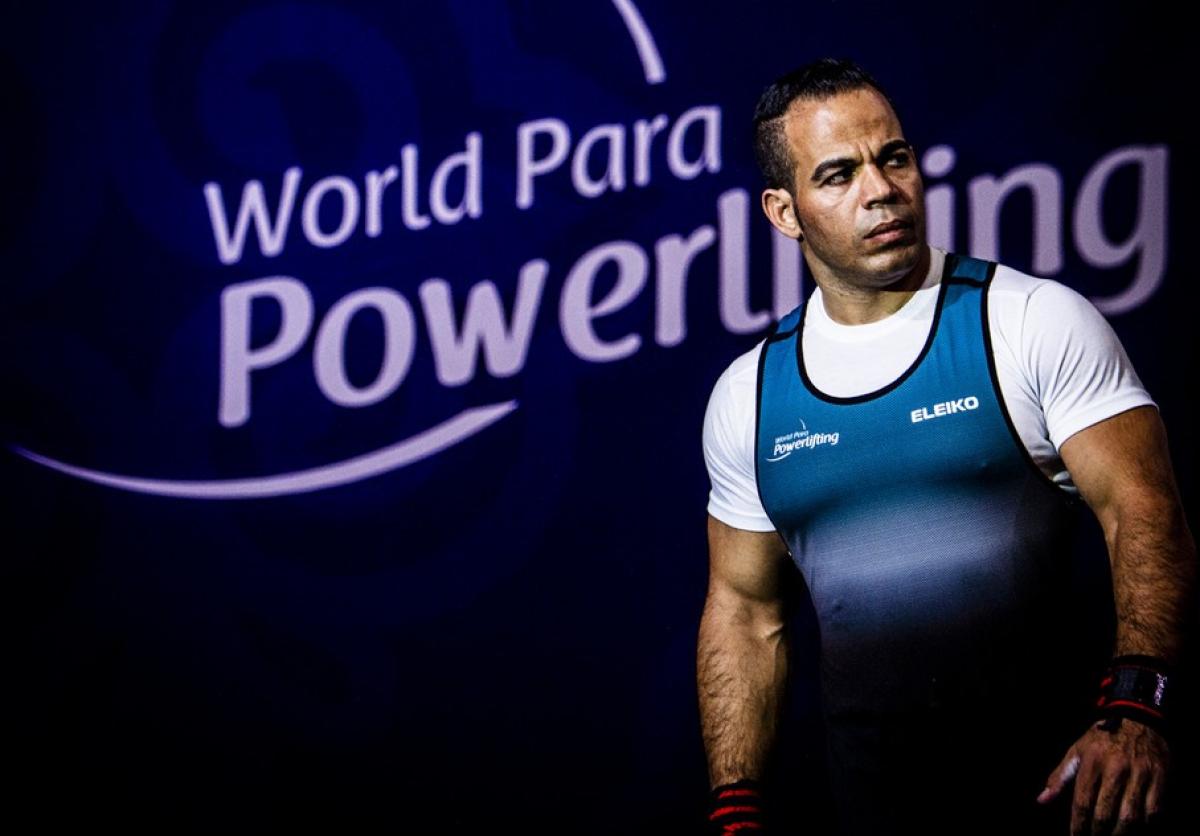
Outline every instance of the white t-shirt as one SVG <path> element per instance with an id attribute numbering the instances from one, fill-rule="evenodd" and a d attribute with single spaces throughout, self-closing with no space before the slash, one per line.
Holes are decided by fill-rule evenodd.
<path id="1" fill-rule="evenodd" d="M 1048 477 L 1069 492 L 1077 492 L 1058 452 L 1064 441 L 1084 428 L 1134 407 L 1153 404 L 1110 325 L 1084 297 L 1064 285 L 998 265 L 990 287 L 988 313 L 1000 391 L 1018 433 L 1030 455 Z M 930 270 L 920 289 L 897 312 L 881 320 L 863 325 L 841 325 L 828 317 L 819 287 L 806 304 L 803 346 L 806 368 L 813 385 L 828 395 L 847 398 L 868 393 L 888 385 L 911 366 L 926 342 L 934 311 L 946 252 L 931 246 Z M 765 340 L 735 360 L 716 381 L 704 418 L 703 449 L 711 483 L 708 512 L 731 527 L 766 532 L 774 528 L 762 507 L 755 482 L 754 451 L 757 364 Z"/>

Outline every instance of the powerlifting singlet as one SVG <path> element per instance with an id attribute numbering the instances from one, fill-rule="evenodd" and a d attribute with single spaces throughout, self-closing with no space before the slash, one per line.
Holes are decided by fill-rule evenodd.
<path id="1" fill-rule="evenodd" d="M 849 830 L 880 833 L 917 824 L 901 820 L 920 785 L 947 789 L 954 770 L 973 770 L 955 747 L 995 730 L 999 746 L 1015 742 L 1012 733 L 1031 733 L 1052 757 L 1059 742 L 1032 728 L 1051 714 L 1035 712 L 1032 726 L 1022 710 L 1054 691 L 1056 612 L 1060 611 L 1077 502 L 1050 481 L 1030 459 L 1008 416 L 998 387 L 988 328 L 987 292 L 995 264 L 948 253 L 928 339 L 908 371 L 879 391 L 846 399 L 819 392 L 806 375 L 802 345 L 803 305 L 783 318 L 763 348 L 759 363 L 756 432 L 756 475 L 761 501 L 806 582 L 820 631 L 822 695 L 830 738 L 831 773 Z M 960 798 L 966 811 L 995 816 Z M 1029 785 L 1029 804 L 1040 786 Z"/>

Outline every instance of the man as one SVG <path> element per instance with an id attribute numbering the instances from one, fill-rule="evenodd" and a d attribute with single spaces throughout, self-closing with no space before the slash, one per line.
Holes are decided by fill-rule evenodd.
<path id="1" fill-rule="evenodd" d="M 921 174 L 891 104 L 872 78 L 852 63 L 823 60 L 783 76 L 762 94 L 755 116 L 758 158 L 767 182 L 761 206 L 774 228 L 798 241 L 818 289 L 765 340 L 730 366 L 715 386 L 705 419 L 704 446 L 712 487 L 709 504 L 710 584 L 698 635 L 698 691 L 714 801 L 711 820 L 729 834 L 762 825 L 761 784 L 777 727 L 789 661 L 781 577 L 792 559 L 806 582 L 820 632 L 822 691 L 831 779 L 840 825 L 850 833 L 1060 833 L 1067 830 L 1066 799 L 1071 833 L 1125 833 L 1154 817 L 1161 805 L 1170 752 L 1162 723 L 1194 577 L 1195 551 L 1178 499 L 1160 417 L 1107 323 L 1081 296 L 1058 284 L 927 246 Z M 1107 536 L 1116 607 L 1115 657 L 1101 692 L 1072 669 L 1083 650 L 1072 633 L 1065 591 L 1072 510 L 1082 497 Z M 1080 700 L 1104 703 L 1098 720 L 1080 716 Z"/>

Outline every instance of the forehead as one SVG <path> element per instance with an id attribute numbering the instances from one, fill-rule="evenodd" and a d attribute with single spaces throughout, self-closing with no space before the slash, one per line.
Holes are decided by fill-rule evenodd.
<path id="1" fill-rule="evenodd" d="M 822 160 L 835 157 L 859 157 L 864 146 L 874 151 L 890 140 L 904 137 L 897 117 L 885 98 L 872 88 L 863 88 L 820 100 L 798 100 L 793 102 L 784 116 L 784 128 L 791 153 L 801 176 L 807 175 Z"/>

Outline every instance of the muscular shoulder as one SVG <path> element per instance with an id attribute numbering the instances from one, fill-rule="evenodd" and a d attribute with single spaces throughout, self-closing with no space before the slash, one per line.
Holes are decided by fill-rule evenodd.
<path id="1" fill-rule="evenodd" d="M 1043 432 L 1055 450 L 1071 435 L 1089 425 L 1134 406 L 1153 403 L 1142 386 L 1113 328 L 1085 296 L 1057 281 L 1035 277 L 1003 265 L 997 266 L 989 295 L 989 316 L 995 360 L 1002 384 L 1009 383 L 1005 396 L 1011 400 L 1021 394 L 1036 406 Z"/>
<path id="2" fill-rule="evenodd" d="M 759 359 L 765 339 L 750 350 L 737 357 L 721 374 L 713 388 L 713 397 L 737 397 L 749 393 L 749 397 L 753 400 L 757 383 L 757 372 Z"/>
<path id="3" fill-rule="evenodd" d="M 1108 328 L 1102 316 L 1086 298 L 1076 291 L 1057 281 L 1034 276 L 1001 264 L 997 265 L 989 295 L 990 319 L 999 336 L 1016 344 L 1039 337 L 1043 331 L 1068 327 L 1079 329 Z"/>
<path id="4" fill-rule="evenodd" d="M 705 414 L 703 434 L 703 451 L 712 486 L 708 510 L 713 516 L 732 527 L 758 531 L 771 530 L 772 526 L 759 501 L 754 471 L 754 431 L 758 361 L 765 339 L 734 360 L 719 377 L 713 388 Z"/>
<path id="5" fill-rule="evenodd" d="M 720 375 L 713 387 L 706 410 L 704 426 L 704 441 L 706 455 L 713 453 L 740 458 L 752 457 L 753 429 L 755 412 L 758 362 L 764 340 L 752 349 L 737 357 Z"/>
<path id="6" fill-rule="evenodd" d="M 1088 300 L 1076 291 L 1056 281 L 1031 275 L 1004 265 L 997 265 L 989 294 L 992 323 L 1002 328 L 1005 335 L 1015 340 L 1024 336 L 1024 326 L 1044 327 L 1047 313 L 1074 320 L 1097 312 Z"/>

